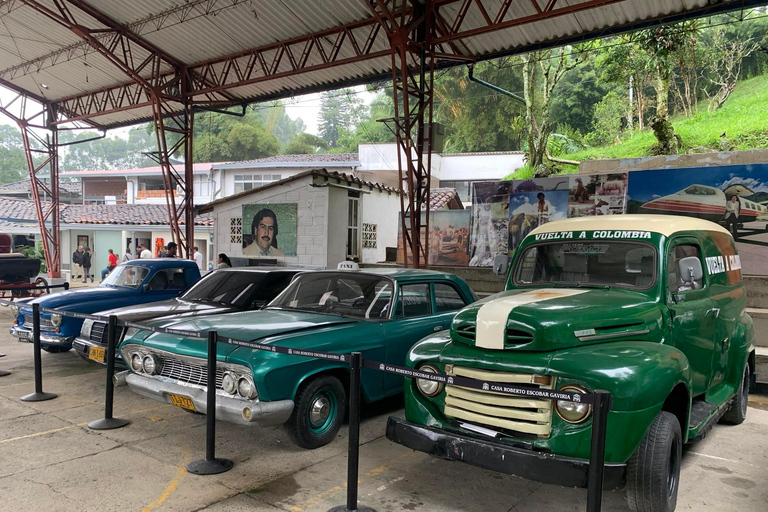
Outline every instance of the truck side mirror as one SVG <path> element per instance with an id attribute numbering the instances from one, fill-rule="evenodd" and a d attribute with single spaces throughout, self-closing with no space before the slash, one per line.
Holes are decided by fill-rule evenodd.
<path id="1" fill-rule="evenodd" d="M 703 276 L 703 271 L 701 261 L 696 256 L 690 256 L 681 259 L 678 264 L 679 270 L 679 275 L 685 279 L 690 279 L 692 282 L 701 280 Z"/>
<path id="2" fill-rule="evenodd" d="M 149 283 L 145 283 L 142 287 L 142 291 L 144 292 L 148 292 L 150 290 L 150 286 Z"/>
<path id="3" fill-rule="evenodd" d="M 499 254 L 494 257 L 493 264 L 493 272 L 496 276 L 501 278 L 506 276 L 508 268 L 509 260 L 507 254 Z"/>

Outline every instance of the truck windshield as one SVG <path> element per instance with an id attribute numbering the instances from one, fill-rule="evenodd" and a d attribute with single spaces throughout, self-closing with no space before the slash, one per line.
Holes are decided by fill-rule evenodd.
<path id="1" fill-rule="evenodd" d="M 101 284 L 100 286 L 112 286 L 138 288 L 142 284 L 149 273 L 149 269 L 146 267 L 134 265 L 119 265 L 116 269 L 111 272 Z"/>
<path id="2" fill-rule="evenodd" d="M 256 289 L 264 277 L 265 273 L 227 271 L 210 274 L 199 281 L 188 291 L 179 298 L 190 301 L 202 301 L 213 302 L 242 307 L 249 305 Z"/>
<path id="3" fill-rule="evenodd" d="M 514 273 L 514 284 L 519 285 L 550 285 L 554 284 L 610 286 L 638 289 L 649 289 L 656 283 L 656 251 L 654 247 L 646 243 L 611 241 L 599 242 L 571 242 L 539 244 L 528 247 L 518 260 Z"/>

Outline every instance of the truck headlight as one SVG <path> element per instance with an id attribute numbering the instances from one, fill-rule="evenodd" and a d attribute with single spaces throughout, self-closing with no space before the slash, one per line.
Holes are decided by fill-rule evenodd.
<path id="1" fill-rule="evenodd" d="M 81 328 L 81 337 L 86 339 L 90 338 L 90 333 L 91 335 L 92 328 L 94 321 L 91 319 L 85 319 Z"/>
<path id="2" fill-rule="evenodd" d="M 16 304 L 12 304 L 10 307 L 11 312 L 14 318 L 18 317 L 19 313 L 19 308 Z"/>
<path id="3" fill-rule="evenodd" d="M 416 379 L 416 383 L 417 387 L 422 394 L 428 397 L 433 397 L 439 394 L 443 388 L 443 384 L 439 382 L 421 379 Z M 424 365 L 418 369 L 419 371 L 437 374 L 438 372 L 437 368 L 431 365 Z"/>
<path id="4" fill-rule="evenodd" d="M 130 363 L 131 365 L 131 369 L 137 372 L 143 372 L 143 363 L 141 355 L 138 353 L 134 353 L 131 357 Z"/>
<path id="5" fill-rule="evenodd" d="M 52 313 L 51 316 L 51 322 L 54 327 L 60 327 L 62 323 L 63 317 L 61 314 L 56 313 Z"/>
<path id="6" fill-rule="evenodd" d="M 258 396 L 257 394 L 255 385 L 252 380 L 248 377 L 239 377 L 239 379 L 237 382 L 237 388 L 238 392 L 243 398 L 252 399 L 256 398 Z"/>
<path id="7" fill-rule="evenodd" d="M 223 374 L 222 379 L 222 388 L 225 392 L 229 394 L 233 394 L 237 391 L 238 383 L 238 375 L 232 372 L 227 371 Z"/>
<path id="8" fill-rule="evenodd" d="M 161 361 L 155 356 L 150 354 L 145 356 L 142 361 L 143 368 L 144 372 L 151 375 L 155 375 L 161 371 L 162 365 Z"/>
<path id="9" fill-rule="evenodd" d="M 574 424 L 583 422 L 588 418 L 591 412 L 591 405 L 583 403 L 562 400 L 558 400 L 555 405 L 555 409 L 557 413 L 565 422 Z M 581 387 L 570 385 L 560 388 L 560 391 L 569 391 L 587 394 L 589 392 Z"/>

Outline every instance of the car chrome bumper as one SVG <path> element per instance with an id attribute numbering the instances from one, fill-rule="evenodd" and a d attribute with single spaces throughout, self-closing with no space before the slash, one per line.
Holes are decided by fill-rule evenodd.
<path id="1" fill-rule="evenodd" d="M 92 346 L 104 348 L 106 350 L 105 346 L 93 342 L 87 339 L 76 337 L 72 344 L 74 351 L 82 358 L 88 362 L 101 365 L 106 366 L 106 362 L 97 361 L 89 358 L 89 348 Z M 120 352 L 116 350 L 115 357 L 115 367 L 119 369 L 127 369 L 128 367 L 122 359 Z"/>
<path id="2" fill-rule="evenodd" d="M 41 333 L 40 338 L 41 345 L 70 346 L 75 338 L 73 337 L 51 335 L 47 334 Z M 33 343 L 33 336 L 31 331 L 15 325 L 9 329 L 10 334 L 21 342 Z M 19 333 L 21 332 L 27 333 L 27 339 L 20 339 Z"/>
<path id="3" fill-rule="evenodd" d="M 283 424 L 290 418 L 294 405 L 293 400 L 285 400 L 266 402 L 254 402 L 216 394 L 216 419 L 247 426 L 271 426 Z M 126 374 L 125 381 L 131 390 L 143 396 L 167 403 L 172 403 L 168 394 L 174 394 L 189 397 L 193 402 L 196 412 L 207 413 L 207 391 L 202 388 L 180 384 L 135 373 Z M 245 420 L 244 409 L 249 409 L 249 420 Z"/>
<path id="4" fill-rule="evenodd" d="M 464 436 L 443 430 L 414 424 L 394 417 L 389 417 L 386 429 L 386 437 L 392 441 L 417 451 L 421 451 L 448 460 L 461 461 L 479 467 L 528 479 L 562 486 L 587 488 L 589 460 L 562 456 L 515 447 L 494 441 Z M 626 464 L 605 463 L 604 490 L 614 490 L 623 488 L 626 481 Z"/>

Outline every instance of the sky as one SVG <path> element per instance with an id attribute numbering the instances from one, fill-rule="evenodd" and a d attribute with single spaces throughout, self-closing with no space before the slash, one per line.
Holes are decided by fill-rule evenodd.
<path id="1" fill-rule="evenodd" d="M 306 126 L 306 132 L 313 134 L 318 135 L 318 117 L 320 110 L 321 98 L 319 93 L 314 93 L 283 100 L 287 113 L 292 119 L 301 118 Z M 366 91 L 364 85 L 353 88 L 358 96 L 363 100 L 366 105 L 370 104 L 376 94 L 372 93 Z M 0 104 L 5 105 L 15 97 L 15 93 L 0 86 Z M 118 136 L 126 138 L 130 127 L 108 131 L 108 136 L 112 137 Z M 9 118 L 0 113 L 0 123 L 15 126 L 17 125 Z"/>

